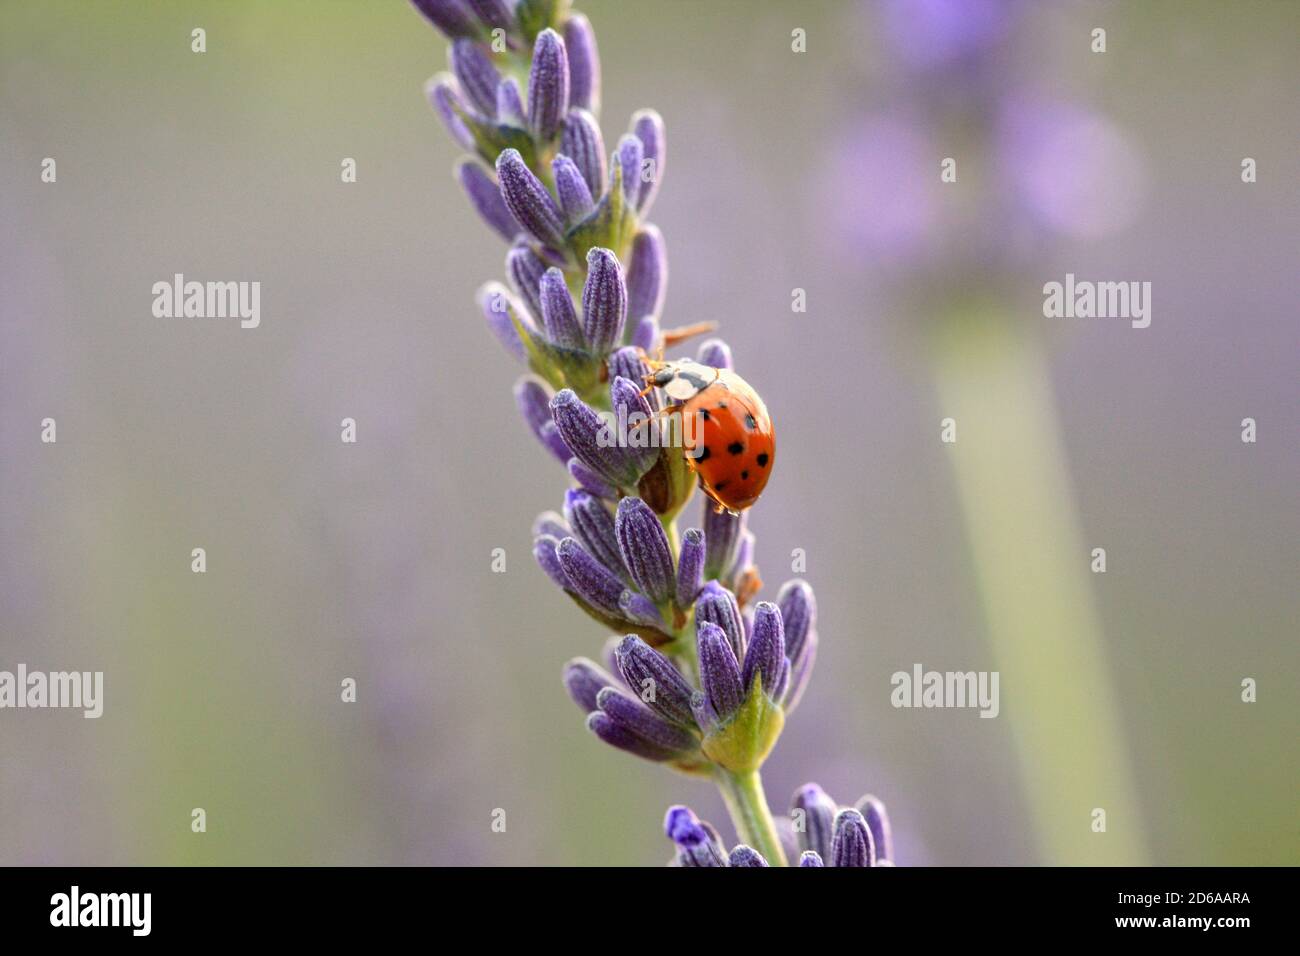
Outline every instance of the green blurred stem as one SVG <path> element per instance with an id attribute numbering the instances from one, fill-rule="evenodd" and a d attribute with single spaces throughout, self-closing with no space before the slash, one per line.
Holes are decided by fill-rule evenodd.
<path id="1" fill-rule="evenodd" d="M 1139 865 L 1146 860 L 1144 835 L 1117 703 L 1105 660 L 1105 644 L 1090 588 L 1106 579 L 1090 572 L 1091 548 L 1105 543 L 1083 539 L 1062 446 L 1045 352 L 1040 342 L 993 314 L 965 313 L 950 317 L 932 345 L 942 417 L 956 420 L 957 442 L 941 446 L 950 458 L 988 631 L 999 671 L 1003 714 L 1010 721 L 1040 850 L 1049 865 Z M 1093 809 L 1106 810 L 1106 833 L 1093 832 Z"/>
<path id="2" fill-rule="evenodd" d="M 715 771 L 715 778 L 740 841 L 761 853 L 772 866 L 788 865 L 763 789 L 759 770 L 734 773 L 718 766 Z"/>

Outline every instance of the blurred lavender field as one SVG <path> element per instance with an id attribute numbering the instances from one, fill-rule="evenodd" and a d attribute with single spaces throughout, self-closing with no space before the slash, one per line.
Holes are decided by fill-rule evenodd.
<path id="1" fill-rule="evenodd" d="M 683 801 L 720 825 L 726 818 L 713 788 L 614 753 L 585 732 L 558 680 L 564 660 L 596 653 L 607 636 L 550 587 L 529 556 L 532 517 L 559 504 L 565 475 L 534 448 L 509 393 L 515 372 L 484 327 L 472 296 L 482 280 L 500 277 L 504 247 L 476 222 L 450 171 L 457 154 L 421 95 L 422 81 L 444 66 L 442 41 L 404 4 L 54 2 L 0 7 L 0 244 L 0 666 L 105 671 L 105 714 L 0 710 L 0 863 L 649 864 L 667 860 L 663 809 Z M 1107 548 L 1107 574 L 1078 573 L 1093 605 L 1149 859 L 1158 864 L 1296 864 L 1297 710 L 1296 301 L 1296 6 L 1272 2 L 1000 3 L 662 0 L 653 17 L 616 0 L 584 0 L 604 59 L 603 119 L 614 130 L 641 105 L 664 114 L 672 156 L 654 213 L 672 255 L 666 325 L 715 319 L 777 421 L 781 461 L 751 520 L 770 593 L 803 548 L 821 610 L 819 666 L 764 775 L 776 811 L 808 779 L 848 797 L 870 790 L 889 802 L 901 864 L 1045 863 L 1013 731 L 1015 686 L 1003 683 L 1003 717 L 891 708 L 889 676 L 918 662 L 943 670 L 997 670 L 980 582 L 988 579 L 938 423 L 952 412 L 932 341 L 940 319 L 998 312 L 1013 343 L 1040 354 L 1069 484 L 1065 508 L 1087 547 Z M 150 286 L 175 274 L 262 282 L 262 325 L 152 317 Z M 1152 282 L 1153 321 L 1042 318 L 1042 285 L 1065 276 Z M 1088 747 L 1097 728 L 1078 725 L 1058 740 L 1062 755 Z M 940 183 L 940 159 L 958 157 L 958 183 Z M 357 419 L 358 444 L 339 443 L 341 418 Z M 1240 703 L 1241 678 L 1259 680 L 1259 702 Z M 358 679 L 358 703 L 339 702 L 341 678 Z M 207 809 L 208 833 L 190 833 L 190 808 Z M 1260 423 L 1257 445 L 1238 440 L 1245 416 Z M 58 444 L 39 442 L 44 417 L 58 419 Z M 1108 52 L 1089 52 L 1092 27 L 1107 28 Z M 191 548 L 207 549 L 208 573 L 190 573 Z M 40 182 L 42 158 L 57 158 L 58 184 Z M 208 53 L 189 52 L 193 27 L 207 29 Z M 358 182 L 338 181 L 343 157 L 357 159 Z M 1258 160 L 1259 182 L 1240 182 L 1244 156 Z M 807 30 L 808 53 L 791 53 L 791 29 Z M 508 573 L 491 573 L 492 549 L 506 549 Z M 807 313 L 791 313 L 794 288 L 807 290 Z M 508 811 L 507 832 L 491 832 L 493 809 Z"/>

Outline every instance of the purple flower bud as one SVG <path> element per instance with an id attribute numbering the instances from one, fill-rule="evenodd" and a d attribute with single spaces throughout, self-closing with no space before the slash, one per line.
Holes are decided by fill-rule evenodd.
<path id="1" fill-rule="evenodd" d="M 568 469 L 570 474 L 583 490 L 597 497 L 610 500 L 617 498 L 617 489 L 579 459 L 575 457 L 568 460 Z"/>
<path id="2" fill-rule="evenodd" d="M 740 669 L 736 656 L 722 629 L 711 623 L 703 622 L 697 628 L 697 641 L 700 685 L 711 712 L 717 715 L 718 720 L 724 722 L 738 711 L 744 700 Z"/>
<path id="3" fill-rule="evenodd" d="M 784 628 L 787 655 L 793 662 L 798 661 L 804 650 L 804 646 L 808 636 L 815 628 L 816 616 L 816 607 L 813 589 L 807 582 L 801 579 L 792 579 L 784 584 L 778 593 L 776 602 L 779 608 Z"/>
<path id="4" fill-rule="evenodd" d="M 679 608 L 689 608 L 695 601 L 703 583 L 703 568 L 705 552 L 705 542 L 703 530 L 691 528 L 685 531 L 682 537 L 678 565 L 676 584 L 676 602 Z"/>
<path id="5" fill-rule="evenodd" d="M 618 549 L 634 583 L 654 604 L 661 604 L 672 598 L 675 588 L 673 562 L 668 539 L 662 523 L 646 503 L 636 497 L 625 497 L 619 502 L 615 522 Z"/>
<path id="6" fill-rule="evenodd" d="M 646 178 L 638 178 L 639 188 L 635 207 L 643 218 L 647 215 L 657 194 L 665 166 L 666 154 L 666 144 L 662 117 L 655 110 L 643 109 L 633 115 L 633 132 L 643 144 L 643 160 L 650 162 Z"/>
<path id="7" fill-rule="evenodd" d="M 641 174 L 644 147 L 640 139 L 631 134 L 625 134 L 618 142 L 616 153 L 616 161 L 621 165 L 624 197 L 629 204 L 635 206 L 642 183 Z"/>
<path id="8" fill-rule="evenodd" d="M 576 164 L 569 157 L 559 154 L 553 162 L 552 167 L 557 195 L 567 223 L 571 225 L 582 221 L 594 210 L 595 204 L 586 182 Z"/>
<path id="9" fill-rule="evenodd" d="M 674 759 L 679 756 L 678 752 L 657 746 L 642 738 L 616 722 L 605 713 L 598 711 L 588 715 L 587 727 L 606 743 L 642 758 L 654 761 L 666 761 Z"/>
<path id="10" fill-rule="evenodd" d="M 625 378 L 615 377 L 610 390 L 611 402 L 615 415 L 621 420 L 629 423 L 629 432 L 636 423 L 647 420 L 652 416 L 652 411 L 645 396 L 641 396 L 641 387 Z M 624 452 L 634 475 L 633 484 L 654 466 L 659 457 L 659 448 L 653 447 L 632 447 L 630 440 L 625 447 L 617 450 Z M 650 428 L 645 424 L 642 428 Z"/>
<path id="11" fill-rule="evenodd" d="M 689 808 L 681 805 L 670 807 L 665 818 L 665 834 L 677 845 L 677 863 L 684 867 L 721 867 L 727 865 L 727 853 L 713 828 L 699 820 Z"/>
<path id="12" fill-rule="evenodd" d="M 647 224 L 640 229 L 634 239 L 629 263 L 627 279 L 629 314 L 635 319 L 660 315 L 666 290 L 668 272 L 666 250 L 661 232 L 655 225 Z"/>
<path id="13" fill-rule="evenodd" d="M 555 136 L 569 107 L 570 84 L 569 67 L 564 41 L 554 30 L 548 28 L 541 31 L 536 37 L 528 84 L 528 119 L 531 129 L 540 140 L 547 141 Z"/>
<path id="14" fill-rule="evenodd" d="M 706 623 L 717 626 L 723 633 L 736 660 L 744 659 L 745 654 L 745 633 L 738 606 L 735 598 L 731 591 L 714 581 L 709 581 L 704 586 L 697 599 L 695 616 L 697 628 Z"/>
<path id="15" fill-rule="evenodd" d="M 704 512 L 703 529 L 705 533 L 707 545 L 705 571 L 705 578 L 719 578 L 724 576 L 734 562 L 736 552 L 746 521 L 744 514 L 738 515 L 715 511 L 712 502 L 706 498 L 704 502 Z"/>
<path id="16" fill-rule="evenodd" d="M 835 820 L 831 852 L 832 867 L 873 867 L 875 857 L 871 834 L 864 818 L 856 809 L 846 809 L 839 813 Z"/>
<path id="17" fill-rule="evenodd" d="M 742 685 L 748 694 L 756 675 L 761 677 L 763 690 L 768 696 L 779 701 L 787 666 L 780 612 L 772 602 L 761 602 L 756 605 L 752 636 L 745 654 L 742 672 Z"/>
<path id="18" fill-rule="evenodd" d="M 728 370 L 733 368 L 732 354 L 730 348 L 723 340 L 716 338 L 706 340 L 701 344 L 697 353 L 697 361 L 701 364 L 715 368 Z"/>
<path id="19" fill-rule="evenodd" d="M 511 301 L 507 290 L 498 283 L 487 283 L 480 289 L 477 297 L 484 316 L 492 333 L 509 353 L 521 362 L 527 362 L 527 354 L 523 343 L 511 317 Z M 527 327 L 532 324 L 517 310 L 521 320 Z"/>
<path id="20" fill-rule="evenodd" d="M 556 512 L 548 510 L 539 514 L 533 523 L 532 530 L 533 536 L 550 535 L 558 541 L 573 534 L 562 516 Z"/>
<path id="21" fill-rule="evenodd" d="M 599 692 L 597 700 L 598 707 L 616 723 L 651 743 L 669 750 L 689 752 L 697 748 L 698 742 L 695 736 L 681 727 L 663 720 L 639 702 L 618 689 L 607 687 Z"/>
<path id="22" fill-rule="evenodd" d="M 505 149 L 496 161 L 497 176 L 505 203 L 521 226 L 542 242 L 558 249 L 564 245 L 564 230 L 561 212 L 546 188 L 527 166 L 516 149 Z"/>
<path id="23" fill-rule="evenodd" d="M 589 713 L 598 709 L 597 698 L 601 691 L 616 686 L 616 680 L 597 664 L 587 658 L 579 657 L 571 660 L 566 664 L 563 673 L 563 680 L 567 691 L 580 708 Z"/>
<path id="24" fill-rule="evenodd" d="M 731 566 L 726 573 L 726 580 L 733 582 L 737 581 L 743 572 L 752 565 L 755 545 L 755 536 L 751 531 L 745 530 L 742 534 L 736 550 L 736 556 Z"/>
<path id="25" fill-rule="evenodd" d="M 628 687 L 649 707 L 667 720 L 688 727 L 694 726 L 691 704 L 693 689 L 671 661 L 634 634 L 623 638 L 616 651 L 617 667 Z"/>
<path id="26" fill-rule="evenodd" d="M 521 414 L 538 440 L 563 463 L 567 462 L 572 454 L 564 443 L 555 426 L 550 414 L 549 402 L 551 397 L 545 387 L 535 379 L 524 377 L 515 384 L 514 393 L 516 402 Z"/>
<path id="27" fill-rule="evenodd" d="M 800 855 L 798 867 L 823 867 L 824 864 L 821 856 L 813 851 L 805 851 Z"/>
<path id="28" fill-rule="evenodd" d="M 652 350 L 658 341 L 659 333 L 658 319 L 654 316 L 645 316 L 637 322 L 632 335 L 630 344 L 646 351 Z"/>
<path id="29" fill-rule="evenodd" d="M 806 636 L 798 659 L 792 662 L 789 682 L 786 689 L 782 706 L 787 715 L 793 712 L 800 700 L 810 678 L 816 658 L 817 636 L 816 631 L 810 631 Z"/>
<path id="30" fill-rule="evenodd" d="M 607 370 L 611 380 L 621 377 L 633 383 L 643 386 L 650 371 L 643 357 L 643 351 L 631 346 L 627 346 L 614 351 L 607 360 Z M 657 390 L 651 390 L 644 396 L 652 412 L 660 410 Z"/>
<path id="31" fill-rule="evenodd" d="M 621 340 L 627 314 L 627 291 L 621 266 L 612 251 L 597 247 L 587 252 L 587 273 L 582 299 L 584 329 L 593 354 L 604 355 Z"/>
<path id="32" fill-rule="evenodd" d="M 513 125 L 521 126 L 525 123 L 523 106 L 518 82 L 512 77 L 508 77 L 501 80 L 496 89 L 495 108 L 495 115 L 499 121 Z"/>
<path id="33" fill-rule="evenodd" d="M 576 457 L 615 487 L 633 487 L 644 472 L 635 454 L 645 450 L 620 447 L 608 440 L 606 422 L 570 389 L 562 389 L 551 401 L 552 415 L 561 435 Z"/>
<path id="34" fill-rule="evenodd" d="M 450 38 L 478 36 L 480 27 L 473 14 L 462 0 L 412 0 L 412 5 L 438 29 Z"/>
<path id="35" fill-rule="evenodd" d="M 739 844 L 732 851 L 730 855 L 728 865 L 732 867 L 768 867 L 769 865 L 765 858 L 755 850 L 744 844 Z"/>
<path id="36" fill-rule="evenodd" d="M 627 578 L 627 573 L 620 555 L 614 520 L 601 500 L 583 491 L 570 490 L 565 493 L 564 515 L 574 537 L 607 568 L 622 578 Z"/>
<path id="37" fill-rule="evenodd" d="M 510 6 L 506 0 L 465 0 L 466 4 L 470 7 L 482 22 L 489 27 L 500 28 L 509 30 L 513 22 Z"/>
<path id="38" fill-rule="evenodd" d="M 457 112 L 466 110 L 464 104 L 450 74 L 443 73 L 431 78 L 425 88 L 426 97 L 437 112 L 455 142 L 464 149 L 471 150 L 475 149 L 475 138 Z"/>
<path id="39" fill-rule="evenodd" d="M 554 344 L 563 348 L 580 351 L 585 349 L 586 343 L 563 273 L 557 267 L 551 267 L 543 275 L 539 284 L 539 297 L 543 323 L 547 338 Z"/>
<path id="40" fill-rule="evenodd" d="M 830 858 L 836 816 L 838 808 L 834 801 L 816 783 L 809 783 L 798 789 L 792 799 L 792 817 L 798 845 L 802 850 L 815 852 L 823 861 Z"/>
<path id="41" fill-rule="evenodd" d="M 871 833 L 873 847 L 875 851 L 875 865 L 894 860 L 892 832 L 885 806 L 876 796 L 868 794 L 858 801 L 856 808 L 863 816 Z"/>
<path id="42" fill-rule="evenodd" d="M 521 228 L 505 204 L 497 184 L 490 174 L 475 161 L 466 159 L 457 166 L 457 176 L 479 216 L 493 229 L 508 241 L 512 241 Z"/>
<path id="43" fill-rule="evenodd" d="M 497 87 L 501 78 L 491 60 L 478 43 L 466 38 L 459 38 L 452 43 L 450 53 L 450 66 L 467 98 L 479 112 L 486 116 L 493 116 L 495 112 Z"/>
<path id="44" fill-rule="evenodd" d="M 524 243 L 520 242 L 510 249 L 506 257 L 506 271 L 513 287 L 526 304 L 532 317 L 539 321 L 543 318 L 540 300 L 540 281 L 547 268 L 544 262 Z"/>
<path id="45" fill-rule="evenodd" d="M 602 196 L 606 187 L 607 168 L 605 147 L 600 128 L 594 117 L 584 109 L 572 109 L 565 118 L 560 151 L 571 158 L 580 170 L 594 197 Z"/>
<path id="46" fill-rule="evenodd" d="M 594 32 L 587 18 L 578 12 L 569 16 L 564 28 L 564 38 L 569 64 L 570 86 L 570 106 L 595 111 L 599 111 L 600 91 L 600 65 Z"/>
<path id="47" fill-rule="evenodd" d="M 633 624 L 657 629 L 661 631 L 666 630 L 666 624 L 662 615 L 655 604 L 645 595 L 637 591 L 626 589 L 621 596 L 619 604 L 622 617 Z"/>
<path id="48" fill-rule="evenodd" d="M 560 563 L 557 552 L 558 540 L 548 535 L 544 535 L 535 540 L 533 550 L 534 556 L 541 568 L 555 584 L 565 591 L 572 591 L 569 581 Z"/>
<path id="49" fill-rule="evenodd" d="M 621 617 L 619 601 L 625 588 L 621 580 L 581 546 L 577 539 L 570 537 L 560 542 L 556 550 L 560 564 L 570 585 L 570 589 L 593 608 L 613 617 Z"/>

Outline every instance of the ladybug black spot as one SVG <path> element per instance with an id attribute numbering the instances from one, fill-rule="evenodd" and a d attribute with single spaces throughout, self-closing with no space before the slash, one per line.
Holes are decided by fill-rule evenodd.
<path id="1" fill-rule="evenodd" d="M 727 481 L 723 481 L 717 483 L 713 486 L 715 491 L 721 492 L 727 485 Z"/>
<path id="2" fill-rule="evenodd" d="M 697 463 L 705 461 L 709 458 L 711 453 L 708 446 L 703 446 L 697 458 L 695 459 Z"/>
<path id="3" fill-rule="evenodd" d="M 708 409 L 702 409 L 701 412 L 702 419 L 705 421 L 710 421 L 710 416 Z"/>
<path id="4" fill-rule="evenodd" d="M 743 453 L 744 449 L 743 443 L 739 441 L 735 441 L 728 445 L 728 452 L 732 455 L 738 455 Z"/>
<path id="5" fill-rule="evenodd" d="M 742 470 L 741 475 L 741 480 L 748 480 L 749 476 L 749 470 Z"/>
<path id="6" fill-rule="evenodd" d="M 745 423 L 747 428 L 752 431 L 757 428 L 757 424 L 756 420 L 752 414 L 747 414 L 745 418 Z"/>
<path id="7" fill-rule="evenodd" d="M 767 453 L 760 453 L 757 457 L 757 462 L 760 467 L 766 467 L 769 461 L 769 457 Z"/>
<path id="8" fill-rule="evenodd" d="M 718 409 L 725 410 L 729 406 L 724 402 L 718 402 L 716 406 Z"/>

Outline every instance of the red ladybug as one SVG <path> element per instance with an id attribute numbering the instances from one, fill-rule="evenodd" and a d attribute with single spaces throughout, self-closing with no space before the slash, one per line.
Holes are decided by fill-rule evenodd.
<path id="1" fill-rule="evenodd" d="M 649 384 L 661 388 L 684 416 L 696 416 L 703 429 L 683 428 L 683 436 L 687 459 L 698 475 L 701 489 L 722 509 L 735 513 L 748 508 L 756 502 L 768 481 L 774 461 L 774 429 L 765 404 L 754 389 L 736 373 L 687 360 L 652 364 L 653 372 L 648 378 Z"/>

